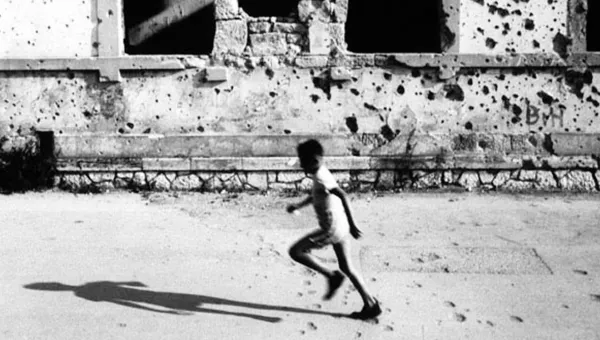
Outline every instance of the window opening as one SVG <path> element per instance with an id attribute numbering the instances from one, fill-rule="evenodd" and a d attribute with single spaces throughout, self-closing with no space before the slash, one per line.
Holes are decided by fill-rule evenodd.
<path id="1" fill-rule="evenodd" d="M 135 55 L 144 54 L 210 54 L 213 48 L 216 26 L 214 4 L 208 5 L 179 21 L 172 23 L 162 30 L 139 43 L 132 44 L 129 31 L 156 16 L 164 12 L 177 1 L 155 0 L 124 0 L 124 18 L 127 37 L 125 44 L 125 50 L 127 54 Z M 182 3 L 190 0 L 178 0 Z"/>
<path id="2" fill-rule="evenodd" d="M 441 53 L 441 39 L 442 5 L 441 0 L 404 1 L 398 0 L 350 0 L 346 28 L 346 40 L 349 51 L 360 53 Z"/>
<path id="3" fill-rule="evenodd" d="M 586 36 L 587 34 L 587 51 L 600 51 L 600 21 L 598 20 L 600 17 L 600 1 L 596 0 L 588 0 L 587 23 Z"/>

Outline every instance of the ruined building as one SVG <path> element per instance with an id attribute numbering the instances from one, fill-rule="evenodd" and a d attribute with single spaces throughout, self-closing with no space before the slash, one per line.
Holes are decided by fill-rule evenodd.
<path id="1" fill-rule="evenodd" d="M 99 190 L 117 187 L 162 190 L 231 190 L 302 189 L 309 183 L 292 161 L 297 143 L 312 136 L 321 140 L 326 148 L 328 165 L 348 189 L 433 188 L 453 186 L 513 189 L 599 190 L 600 120 L 600 2 L 588 0 L 430 0 L 426 1 L 354 0 L 6 0 L 0 2 L 0 170 L 2 181 L 29 187 L 48 185 L 73 190 Z"/>

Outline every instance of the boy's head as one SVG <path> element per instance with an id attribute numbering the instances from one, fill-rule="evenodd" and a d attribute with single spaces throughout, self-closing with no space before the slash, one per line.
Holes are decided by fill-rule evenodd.
<path id="1" fill-rule="evenodd" d="M 324 152 L 322 145 L 316 140 L 312 139 L 299 144 L 297 148 L 297 153 L 300 160 L 300 166 L 308 173 L 315 173 L 321 165 L 322 159 Z"/>

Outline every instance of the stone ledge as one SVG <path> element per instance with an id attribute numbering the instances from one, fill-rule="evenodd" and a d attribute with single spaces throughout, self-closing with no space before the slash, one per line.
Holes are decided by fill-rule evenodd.
<path id="1" fill-rule="evenodd" d="M 345 156 L 350 155 L 349 146 L 352 141 L 347 135 L 219 135 L 184 134 L 165 135 L 137 134 L 124 135 L 114 134 L 64 134 L 55 136 L 55 149 L 58 158 L 171 158 L 208 157 L 280 157 L 284 156 L 295 157 L 297 144 L 309 138 L 318 138 L 330 156 Z"/>
<path id="2" fill-rule="evenodd" d="M 214 157 L 208 158 L 188 157 L 180 158 L 141 158 L 137 159 L 127 158 L 59 158 L 57 162 L 57 171 L 62 172 L 92 172 L 115 171 L 174 171 L 178 172 L 201 171 L 223 172 L 232 171 L 258 172 L 263 171 L 301 171 L 296 157 Z M 461 155 L 443 159 L 433 157 L 325 157 L 325 164 L 330 170 L 337 171 L 401 170 L 515 170 L 523 168 L 523 161 L 519 159 L 512 159 L 490 160 L 480 156 L 466 155 Z M 582 163 L 566 159 L 563 164 L 574 164 L 573 168 L 592 169 L 591 167 L 580 167 Z M 548 163 L 542 159 L 537 163 L 540 169 L 546 169 Z M 552 161 L 556 164 L 561 164 L 555 157 Z"/>
<path id="3" fill-rule="evenodd" d="M 600 134 L 565 133 L 552 133 L 551 137 L 554 153 L 559 156 L 568 156 L 591 155 L 600 155 Z"/>
<path id="4" fill-rule="evenodd" d="M 574 53 L 565 60 L 554 54 L 523 54 L 501 55 L 469 54 L 425 54 L 417 53 L 395 54 L 366 54 L 348 53 L 344 56 L 353 59 L 375 59 L 374 64 L 380 66 L 404 66 L 413 68 L 434 67 L 461 67 L 506 68 L 538 67 L 555 68 L 566 68 L 575 66 L 594 67 L 600 66 L 600 52 Z M 52 58 L 32 59 L 22 58 L 4 59 L 0 60 L 0 71 L 71 71 L 75 70 L 86 71 L 96 71 L 108 66 L 118 65 L 119 69 L 138 70 L 152 69 L 175 70 L 203 67 L 202 65 L 213 64 L 209 56 L 198 57 L 191 55 L 158 55 L 156 56 L 132 56 L 88 58 L 66 58 L 58 59 Z M 303 67 L 324 67 L 328 65 L 328 56 L 324 55 L 305 54 L 300 56 L 301 61 L 296 61 Z M 185 62 L 194 59 L 202 62 Z"/>
<path id="5" fill-rule="evenodd" d="M 329 157 L 349 157 L 353 150 L 359 150 L 363 156 L 395 157 L 407 156 L 407 145 L 411 145 L 411 156 L 416 157 L 430 156 L 445 157 L 470 153 L 479 157 L 501 157 L 514 154 L 518 157 L 523 155 L 548 156 L 554 151 L 559 155 L 600 154 L 600 134 L 551 134 L 552 143 L 543 143 L 547 136 L 540 134 L 514 135 L 486 133 L 474 133 L 470 134 L 440 134 L 398 135 L 391 141 L 382 145 L 363 137 L 371 137 L 364 134 L 264 135 L 232 135 L 186 134 L 68 134 L 55 135 L 55 149 L 59 158 L 154 158 L 209 157 L 295 157 L 297 144 L 313 137 L 321 141 Z"/>

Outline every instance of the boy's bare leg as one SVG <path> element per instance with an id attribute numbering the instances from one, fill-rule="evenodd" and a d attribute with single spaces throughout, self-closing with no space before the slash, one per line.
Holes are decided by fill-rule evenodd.
<path id="1" fill-rule="evenodd" d="M 333 245 L 338 261 L 340 269 L 351 281 L 359 293 L 366 307 L 371 307 L 377 304 L 377 302 L 367 289 L 363 278 L 353 265 L 351 258 L 351 240 L 347 238 Z"/>
<path id="2" fill-rule="evenodd" d="M 326 267 L 312 255 L 309 254 L 310 250 L 316 248 L 316 246 L 312 239 L 314 236 L 313 234 L 309 234 L 299 240 L 290 248 L 289 253 L 292 259 L 304 265 L 329 278 L 333 277 L 336 272 Z"/>

